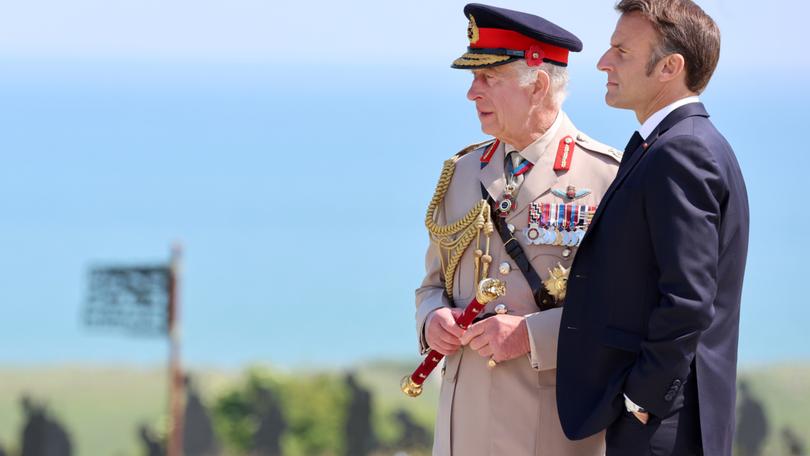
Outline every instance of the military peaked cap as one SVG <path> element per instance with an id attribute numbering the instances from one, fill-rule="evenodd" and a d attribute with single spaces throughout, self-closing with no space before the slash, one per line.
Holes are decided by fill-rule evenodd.
<path id="1" fill-rule="evenodd" d="M 464 9 L 464 14 L 470 20 L 467 32 L 469 43 L 466 53 L 452 63 L 452 67 L 460 69 L 472 69 L 502 65 L 522 58 L 526 59 L 529 66 L 537 66 L 544 62 L 567 67 L 569 51 L 578 52 L 582 50 L 582 43 L 576 36 L 559 26 L 541 17 L 526 13 L 480 4 L 467 4 Z"/>

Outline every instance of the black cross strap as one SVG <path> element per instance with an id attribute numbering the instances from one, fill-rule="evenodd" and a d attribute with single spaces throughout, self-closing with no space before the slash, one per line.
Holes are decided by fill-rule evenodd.
<path id="1" fill-rule="evenodd" d="M 491 218 L 509 256 L 514 260 L 530 287 L 537 307 L 542 311 L 547 310 L 561 306 L 548 292 L 539 276 L 529 261 L 522 247 L 509 229 L 504 219 L 494 212 L 495 203 L 487 191 L 483 184 L 481 184 L 482 197 L 489 202 Z"/>

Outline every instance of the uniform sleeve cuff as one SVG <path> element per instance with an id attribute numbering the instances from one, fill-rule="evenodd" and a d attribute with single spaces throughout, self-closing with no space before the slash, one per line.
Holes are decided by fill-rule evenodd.
<path id="1" fill-rule="evenodd" d="M 434 311 L 445 306 L 436 306 L 426 313 L 424 317 L 421 321 L 421 326 L 420 324 L 418 328 L 419 340 L 419 346 L 420 354 L 424 355 L 431 349 L 427 342 L 425 333 L 427 324 Z"/>
<path id="2" fill-rule="evenodd" d="M 550 370 L 556 368 L 557 355 L 557 342 L 562 312 L 562 308 L 557 308 L 526 315 L 526 321 L 529 338 L 530 351 L 529 358 L 532 368 L 539 371 Z"/>

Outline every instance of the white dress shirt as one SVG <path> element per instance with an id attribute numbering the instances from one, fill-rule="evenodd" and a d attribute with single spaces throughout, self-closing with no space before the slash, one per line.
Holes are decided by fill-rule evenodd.
<path id="1" fill-rule="evenodd" d="M 641 126 L 638 131 L 642 138 L 646 140 L 653 131 L 660 123 L 668 115 L 678 108 L 685 105 L 693 103 L 699 103 L 700 101 L 698 96 L 690 96 L 676 101 L 668 105 L 651 115 Z"/>

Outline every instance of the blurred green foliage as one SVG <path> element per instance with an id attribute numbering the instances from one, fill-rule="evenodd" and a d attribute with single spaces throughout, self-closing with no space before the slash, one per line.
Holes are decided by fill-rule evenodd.
<path id="1" fill-rule="evenodd" d="M 345 378 L 348 371 L 355 372 L 358 384 L 371 392 L 371 421 L 378 448 L 371 454 L 388 456 L 405 449 L 410 456 L 428 455 L 430 449 L 402 448 L 402 427 L 395 417 L 402 409 L 430 434 L 438 395 L 438 378 L 431 377 L 423 395 L 416 399 L 406 397 L 399 390 L 399 379 L 417 364 L 417 359 L 401 362 L 370 362 L 347 369 L 307 369 L 281 370 L 274 367 L 254 367 L 240 371 L 199 370 L 190 372 L 212 419 L 218 439 L 228 456 L 248 455 L 259 420 L 260 391 L 265 388 L 275 393 L 287 423 L 281 442 L 284 455 L 343 455 L 345 444 L 346 411 L 349 399 Z M 141 369 L 128 367 L 56 366 L 51 368 L 0 368 L 0 445 L 11 456 L 16 456 L 24 417 L 19 406 L 19 398 L 25 393 L 46 403 L 50 413 L 65 425 L 74 443 L 75 456 L 141 456 L 144 450 L 139 436 L 139 428 L 146 424 L 161 440 L 165 438 L 167 396 L 165 369 Z"/>
<path id="2" fill-rule="evenodd" d="M 250 368 L 242 379 L 219 393 L 212 401 L 211 410 L 216 431 L 228 454 L 248 454 L 254 447 L 254 436 L 259 428 L 268 394 L 278 399 L 278 404 L 286 424 L 281 440 L 282 453 L 287 456 L 337 456 L 345 454 L 347 415 L 352 393 L 342 372 L 319 372 L 287 374 L 265 368 Z M 378 401 L 375 392 L 381 387 L 389 392 L 396 392 L 396 383 L 392 383 L 386 378 L 385 384 L 377 384 L 377 378 L 361 374 L 361 387 L 370 391 L 372 399 L 371 421 L 373 425 L 373 441 L 377 442 L 376 454 L 391 454 L 398 450 L 410 450 L 410 454 L 427 454 L 428 448 L 401 448 L 399 443 L 402 436 L 401 424 L 396 420 L 396 413 L 412 414 L 386 400 Z M 429 435 L 429 424 L 423 427 Z"/>
<path id="3" fill-rule="evenodd" d="M 166 403 L 166 377 L 164 369 L 141 369 L 129 367 L 55 366 L 46 368 L 0 367 L 0 445 L 11 456 L 17 455 L 24 417 L 19 402 L 21 396 L 27 394 L 47 405 L 50 415 L 62 422 L 72 437 L 76 456 L 139 456 L 143 453 L 137 430 L 144 424 L 161 434 L 165 426 Z M 192 372 L 204 403 L 210 412 L 220 441 L 229 456 L 246 455 L 257 425 L 255 411 L 257 394 L 260 385 L 279 392 L 278 398 L 288 423 L 281 443 L 286 455 L 339 455 L 344 447 L 344 428 L 348 389 L 345 385 L 345 370 L 253 368 L 244 371 L 218 371 L 209 369 Z M 797 362 L 742 368 L 739 379 L 748 381 L 753 395 L 762 402 L 770 427 L 763 454 L 769 456 L 789 455 L 780 434 L 783 428 L 791 428 L 807 445 L 810 434 L 810 364 Z M 434 374 L 428 380 L 424 394 L 417 399 L 405 397 L 398 389 L 399 379 L 416 365 L 417 359 L 401 362 L 372 362 L 352 367 L 358 382 L 372 393 L 372 422 L 379 447 L 374 456 L 390 456 L 400 449 L 401 427 L 394 414 L 405 409 L 414 421 L 428 431 L 432 429 L 438 397 L 438 376 Z M 407 450 L 411 456 L 430 454 L 428 450 Z"/>
<path id="4" fill-rule="evenodd" d="M 283 454 L 291 456 L 336 456 L 341 454 L 344 442 L 345 412 L 348 399 L 347 390 L 340 377 L 330 374 L 319 374 L 308 376 L 290 376 L 266 369 L 252 368 L 243 381 L 238 383 L 214 400 L 212 412 L 216 430 L 227 450 L 235 454 L 248 453 L 253 447 L 253 437 L 258 429 L 262 411 L 262 391 L 269 391 L 279 399 L 281 411 L 286 421 L 286 430 L 282 438 Z"/>

